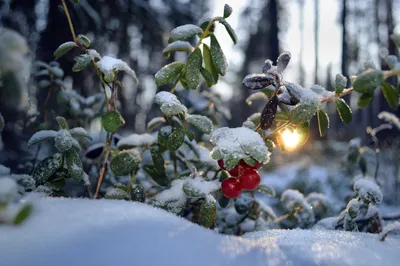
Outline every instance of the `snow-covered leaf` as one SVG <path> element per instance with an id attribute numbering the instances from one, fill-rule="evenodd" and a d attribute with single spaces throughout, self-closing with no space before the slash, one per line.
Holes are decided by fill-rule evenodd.
<path id="1" fill-rule="evenodd" d="M 155 82 L 157 86 L 163 86 L 172 83 L 178 76 L 182 71 L 186 63 L 182 62 L 174 62 L 165 66 L 158 71 L 155 75 Z"/>
<path id="2" fill-rule="evenodd" d="M 378 114 L 378 118 L 387 122 L 395 126 L 400 130 L 400 119 L 394 114 L 384 111 L 383 111 Z"/>
<path id="3" fill-rule="evenodd" d="M 219 189 L 220 188 L 220 184 L 218 180 L 208 181 L 205 180 L 201 177 L 198 176 L 194 178 L 189 178 L 184 181 L 182 189 L 187 197 L 196 198 L 201 198 Z"/>
<path id="4" fill-rule="evenodd" d="M 70 149 L 72 149 L 71 148 L 73 144 L 73 139 L 68 130 L 63 129 L 59 131 L 58 131 L 56 136 L 55 139 L 55 146 L 60 152 L 64 152 Z"/>
<path id="5" fill-rule="evenodd" d="M 284 71 L 289 63 L 291 58 L 291 54 L 288 52 L 284 52 L 280 54 L 277 60 L 277 66 L 276 64 L 277 69 L 277 73 L 280 74 Z"/>
<path id="6" fill-rule="evenodd" d="M 92 138 L 87 132 L 84 128 L 80 127 L 77 127 L 70 129 L 69 132 L 72 136 L 77 137 L 84 137 L 89 139 L 92 140 Z"/>
<path id="7" fill-rule="evenodd" d="M 167 146 L 170 151 L 175 151 L 179 149 L 182 145 L 183 144 L 186 133 L 183 127 L 178 127 L 174 129 L 172 133 L 168 138 L 167 142 Z"/>
<path id="8" fill-rule="evenodd" d="M 112 159 L 110 164 L 110 168 L 115 175 L 118 176 L 130 175 L 131 174 L 136 170 L 140 162 L 139 154 L 138 154 L 136 150 L 127 150 L 122 152 L 117 155 Z"/>
<path id="9" fill-rule="evenodd" d="M 197 48 L 196 50 L 191 53 L 189 57 L 187 62 L 186 79 L 187 84 L 188 88 L 195 90 L 196 89 L 200 86 L 200 72 L 202 65 L 202 54 L 200 48 Z"/>
<path id="10" fill-rule="evenodd" d="M 276 77 L 270 74 L 266 74 L 260 73 L 262 74 L 250 74 L 245 77 L 242 82 L 243 86 L 248 89 L 253 91 L 254 90 L 259 90 L 264 89 L 271 85 L 276 86 L 277 86 L 276 81 Z"/>
<path id="11" fill-rule="evenodd" d="M 58 116 L 57 115 L 56 120 L 59 125 L 61 129 L 68 129 L 68 126 L 67 122 L 64 117 Z"/>
<path id="12" fill-rule="evenodd" d="M 215 146 L 211 153 L 213 159 L 218 160 L 223 159 L 228 165 L 228 160 L 238 160 L 248 158 L 252 158 L 263 164 L 269 163 L 270 153 L 265 145 L 262 137 L 256 132 L 244 127 L 232 128 L 222 127 L 212 132 L 210 140 Z M 227 166 L 228 170 L 234 167 L 234 165 Z"/>
<path id="13" fill-rule="evenodd" d="M 77 37 L 77 39 L 87 48 L 89 47 L 91 42 L 89 38 L 86 35 L 80 34 Z M 79 0 L 75 0 L 75 2 L 79 2 Z"/>
<path id="14" fill-rule="evenodd" d="M 66 164 L 69 176 L 74 179 L 74 180 L 79 182 L 83 180 L 83 177 L 85 174 L 83 170 L 83 165 L 78 153 L 73 149 L 69 149 L 71 150 L 66 151 L 65 155 L 66 157 Z"/>
<path id="15" fill-rule="evenodd" d="M 173 213 L 178 214 L 182 212 L 184 207 L 186 204 L 187 197 L 185 195 L 182 188 L 184 181 L 184 180 L 177 179 L 177 180 L 172 181 L 171 186 L 171 187 L 163 191 L 157 195 L 155 197 L 155 201 L 154 205 L 165 209 Z"/>
<path id="16" fill-rule="evenodd" d="M 30 139 L 27 144 L 28 148 L 34 145 L 47 140 L 55 138 L 57 134 L 57 132 L 52 130 L 43 130 L 35 133 Z"/>
<path id="17" fill-rule="evenodd" d="M 357 193 L 361 200 L 362 200 L 366 203 L 378 204 L 382 202 L 383 196 L 381 191 L 378 185 L 374 182 L 365 178 L 357 180 L 354 184 L 354 191 Z"/>
<path id="18" fill-rule="evenodd" d="M 37 184 L 42 184 L 48 180 L 62 165 L 62 154 L 58 153 L 55 154 L 43 160 L 38 164 L 36 166 L 33 172 L 33 177 L 36 181 Z"/>
<path id="19" fill-rule="evenodd" d="M 123 71 L 130 75 L 138 84 L 138 80 L 135 71 L 130 68 L 128 64 L 120 59 L 118 59 L 108 56 L 104 56 L 96 63 L 100 70 L 104 75 L 107 82 L 111 82 L 115 77 L 116 72 L 121 71 Z"/>
<path id="20" fill-rule="evenodd" d="M 174 94 L 164 91 L 160 91 L 162 92 L 157 93 L 154 101 L 161 106 L 160 109 L 163 114 L 167 116 L 171 116 L 176 115 L 181 113 L 185 113 L 187 112 L 187 108 L 183 105 L 180 102 Z"/>
<path id="21" fill-rule="evenodd" d="M 294 107 L 291 111 L 290 115 L 291 119 L 292 122 L 296 124 L 300 124 L 308 121 L 314 116 L 318 109 L 317 105 L 313 103 L 300 103 Z"/>
<path id="22" fill-rule="evenodd" d="M 169 58 L 171 52 L 192 52 L 194 48 L 192 46 L 189 42 L 185 41 L 178 41 L 171 43 L 163 50 L 163 54 L 165 58 Z"/>
<path id="23" fill-rule="evenodd" d="M 171 31 L 169 41 L 167 42 L 171 43 L 176 41 L 183 40 L 190 38 L 196 35 L 204 33 L 203 32 L 203 30 L 199 27 L 195 25 L 191 24 L 185 24 L 187 25 L 183 25 L 176 28 Z"/>
<path id="24" fill-rule="evenodd" d="M 347 78 L 341 74 L 340 73 L 335 76 L 335 90 L 336 94 L 338 94 L 342 93 L 345 88 L 346 88 L 347 84 Z"/>
<path id="25" fill-rule="evenodd" d="M 63 56 L 64 55 L 68 52 L 73 48 L 78 47 L 78 46 L 75 42 L 69 41 L 70 42 L 66 42 L 60 45 L 53 54 L 56 60 Z"/>
<path id="26" fill-rule="evenodd" d="M 227 4 L 225 4 L 224 7 L 224 12 L 223 16 L 224 18 L 228 18 L 232 13 L 233 10 L 232 7 Z"/>
<path id="27" fill-rule="evenodd" d="M 372 94 L 375 89 L 381 86 L 381 85 L 384 81 L 384 75 L 382 71 L 378 70 L 374 70 L 370 71 L 367 71 L 361 74 L 357 75 L 356 79 L 353 84 L 353 87 L 356 92 Z"/>
<path id="28" fill-rule="evenodd" d="M 81 54 L 83 55 L 76 56 L 74 59 L 75 63 L 72 68 L 73 73 L 74 72 L 78 72 L 83 70 L 89 66 L 91 62 L 92 57 L 88 54 Z"/>
<path id="29" fill-rule="evenodd" d="M 111 188 L 107 190 L 105 197 L 106 199 L 123 200 L 130 200 L 130 195 L 124 190 L 120 188 Z"/>
<path id="30" fill-rule="evenodd" d="M 228 67 L 227 59 L 226 58 L 222 50 L 218 41 L 214 35 L 212 35 L 211 37 L 210 35 L 211 41 L 211 45 L 210 43 L 211 49 L 211 53 L 213 62 L 218 72 L 221 76 L 224 76 L 226 74 Z"/>
<path id="31" fill-rule="evenodd" d="M 215 198 L 211 195 L 207 195 L 201 205 L 200 210 L 200 214 L 199 223 L 203 226 L 207 228 L 209 228 L 213 226 L 215 222 L 216 218 L 216 202 Z"/>
<path id="32" fill-rule="evenodd" d="M 132 134 L 126 137 L 121 138 L 117 144 L 117 148 L 121 150 L 129 149 L 137 147 L 144 147 L 149 146 L 153 144 L 157 141 L 156 137 L 150 134 L 146 133 L 142 134 Z"/>
<path id="33" fill-rule="evenodd" d="M 102 123 L 104 130 L 110 133 L 114 133 L 121 127 L 125 124 L 125 121 L 122 116 L 118 111 L 108 111 L 102 118 Z"/>
<path id="34" fill-rule="evenodd" d="M 253 101 L 258 100 L 265 100 L 263 101 L 268 102 L 268 98 L 265 93 L 264 93 L 260 91 L 253 93 L 248 96 L 246 100 L 246 103 L 249 105 L 251 105 Z"/>
<path id="35" fill-rule="evenodd" d="M 158 126 L 166 122 L 165 118 L 163 117 L 156 117 L 154 118 L 153 118 L 149 121 L 147 125 L 147 129 L 151 131 L 152 130 Z"/>
<path id="36" fill-rule="evenodd" d="M 213 128 L 213 124 L 211 120 L 208 117 L 200 115 L 194 115 L 188 114 L 186 118 L 187 122 L 191 124 L 201 131 L 206 134 L 210 134 Z"/>

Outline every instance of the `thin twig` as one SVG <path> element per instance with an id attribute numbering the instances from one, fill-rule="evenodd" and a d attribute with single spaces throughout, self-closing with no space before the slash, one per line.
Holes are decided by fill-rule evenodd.
<path id="1" fill-rule="evenodd" d="M 102 164 L 102 168 L 101 168 L 99 177 L 97 181 L 96 191 L 93 198 L 96 199 L 98 196 L 99 191 L 104 178 L 106 172 L 106 168 L 109 154 L 110 150 L 110 146 L 112 137 L 112 134 L 107 134 L 107 137 L 104 155 Z"/>

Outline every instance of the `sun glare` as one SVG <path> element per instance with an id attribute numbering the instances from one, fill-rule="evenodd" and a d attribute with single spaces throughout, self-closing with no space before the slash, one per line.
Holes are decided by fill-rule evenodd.
<path id="1" fill-rule="evenodd" d="M 295 130 L 291 131 L 288 129 L 287 129 L 282 133 L 281 134 L 281 138 L 283 142 L 284 147 L 288 150 L 294 150 L 297 146 L 298 145 L 300 140 L 300 136 Z"/>

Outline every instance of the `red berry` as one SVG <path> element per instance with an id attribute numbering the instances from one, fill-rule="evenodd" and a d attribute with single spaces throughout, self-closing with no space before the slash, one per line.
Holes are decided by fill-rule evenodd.
<path id="1" fill-rule="evenodd" d="M 264 165 L 260 162 L 256 161 L 255 165 L 251 167 L 254 169 L 258 169 L 262 167 Z"/>
<path id="2" fill-rule="evenodd" d="M 239 178 L 239 179 L 242 189 L 247 190 L 254 190 L 259 186 L 261 179 L 259 173 L 254 169 L 246 169 L 243 173 Z"/>
<path id="3" fill-rule="evenodd" d="M 239 180 L 239 179 L 231 177 L 222 181 L 221 186 L 221 190 L 225 197 L 230 198 L 235 198 L 239 196 L 241 194 L 242 190 L 241 184 Z"/>
<path id="4" fill-rule="evenodd" d="M 258 169 L 262 167 L 263 165 L 263 164 L 257 161 L 256 161 L 255 165 L 252 166 L 247 164 L 243 159 L 242 161 L 241 159 L 240 164 L 243 168 Z"/>
<path id="5" fill-rule="evenodd" d="M 239 167 L 240 167 L 238 163 L 235 167 L 228 171 L 231 176 L 238 177 L 239 175 Z"/>
<path id="6" fill-rule="evenodd" d="M 218 164 L 221 169 L 225 170 L 224 163 L 225 162 L 221 159 L 217 161 Z"/>

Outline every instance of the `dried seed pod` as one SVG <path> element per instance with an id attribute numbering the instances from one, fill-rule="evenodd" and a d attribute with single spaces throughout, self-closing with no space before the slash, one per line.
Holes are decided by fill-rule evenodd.
<path id="1" fill-rule="evenodd" d="M 268 74 L 249 74 L 244 78 L 242 83 L 244 87 L 245 87 L 250 90 L 260 90 L 272 85 L 275 87 L 277 86 L 276 81 L 276 77 L 272 75 Z"/>
<path id="2" fill-rule="evenodd" d="M 289 63 L 291 58 L 291 54 L 288 52 L 284 52 L 280 54 L 277 60 L 277 73 L 282 73 L 286 68 Z"/>
<path id="3" fill-rule="evenodd" d="M 276 114 L 279 101 L 278 97 L 276 96 L 272 96 L 269 101 L 266 105 L 262 112 L 260 119 L 260 125 L 261 129 L 265 130 L 269 129 L 272 125 L 275 119 L 275 116 Z"/>

